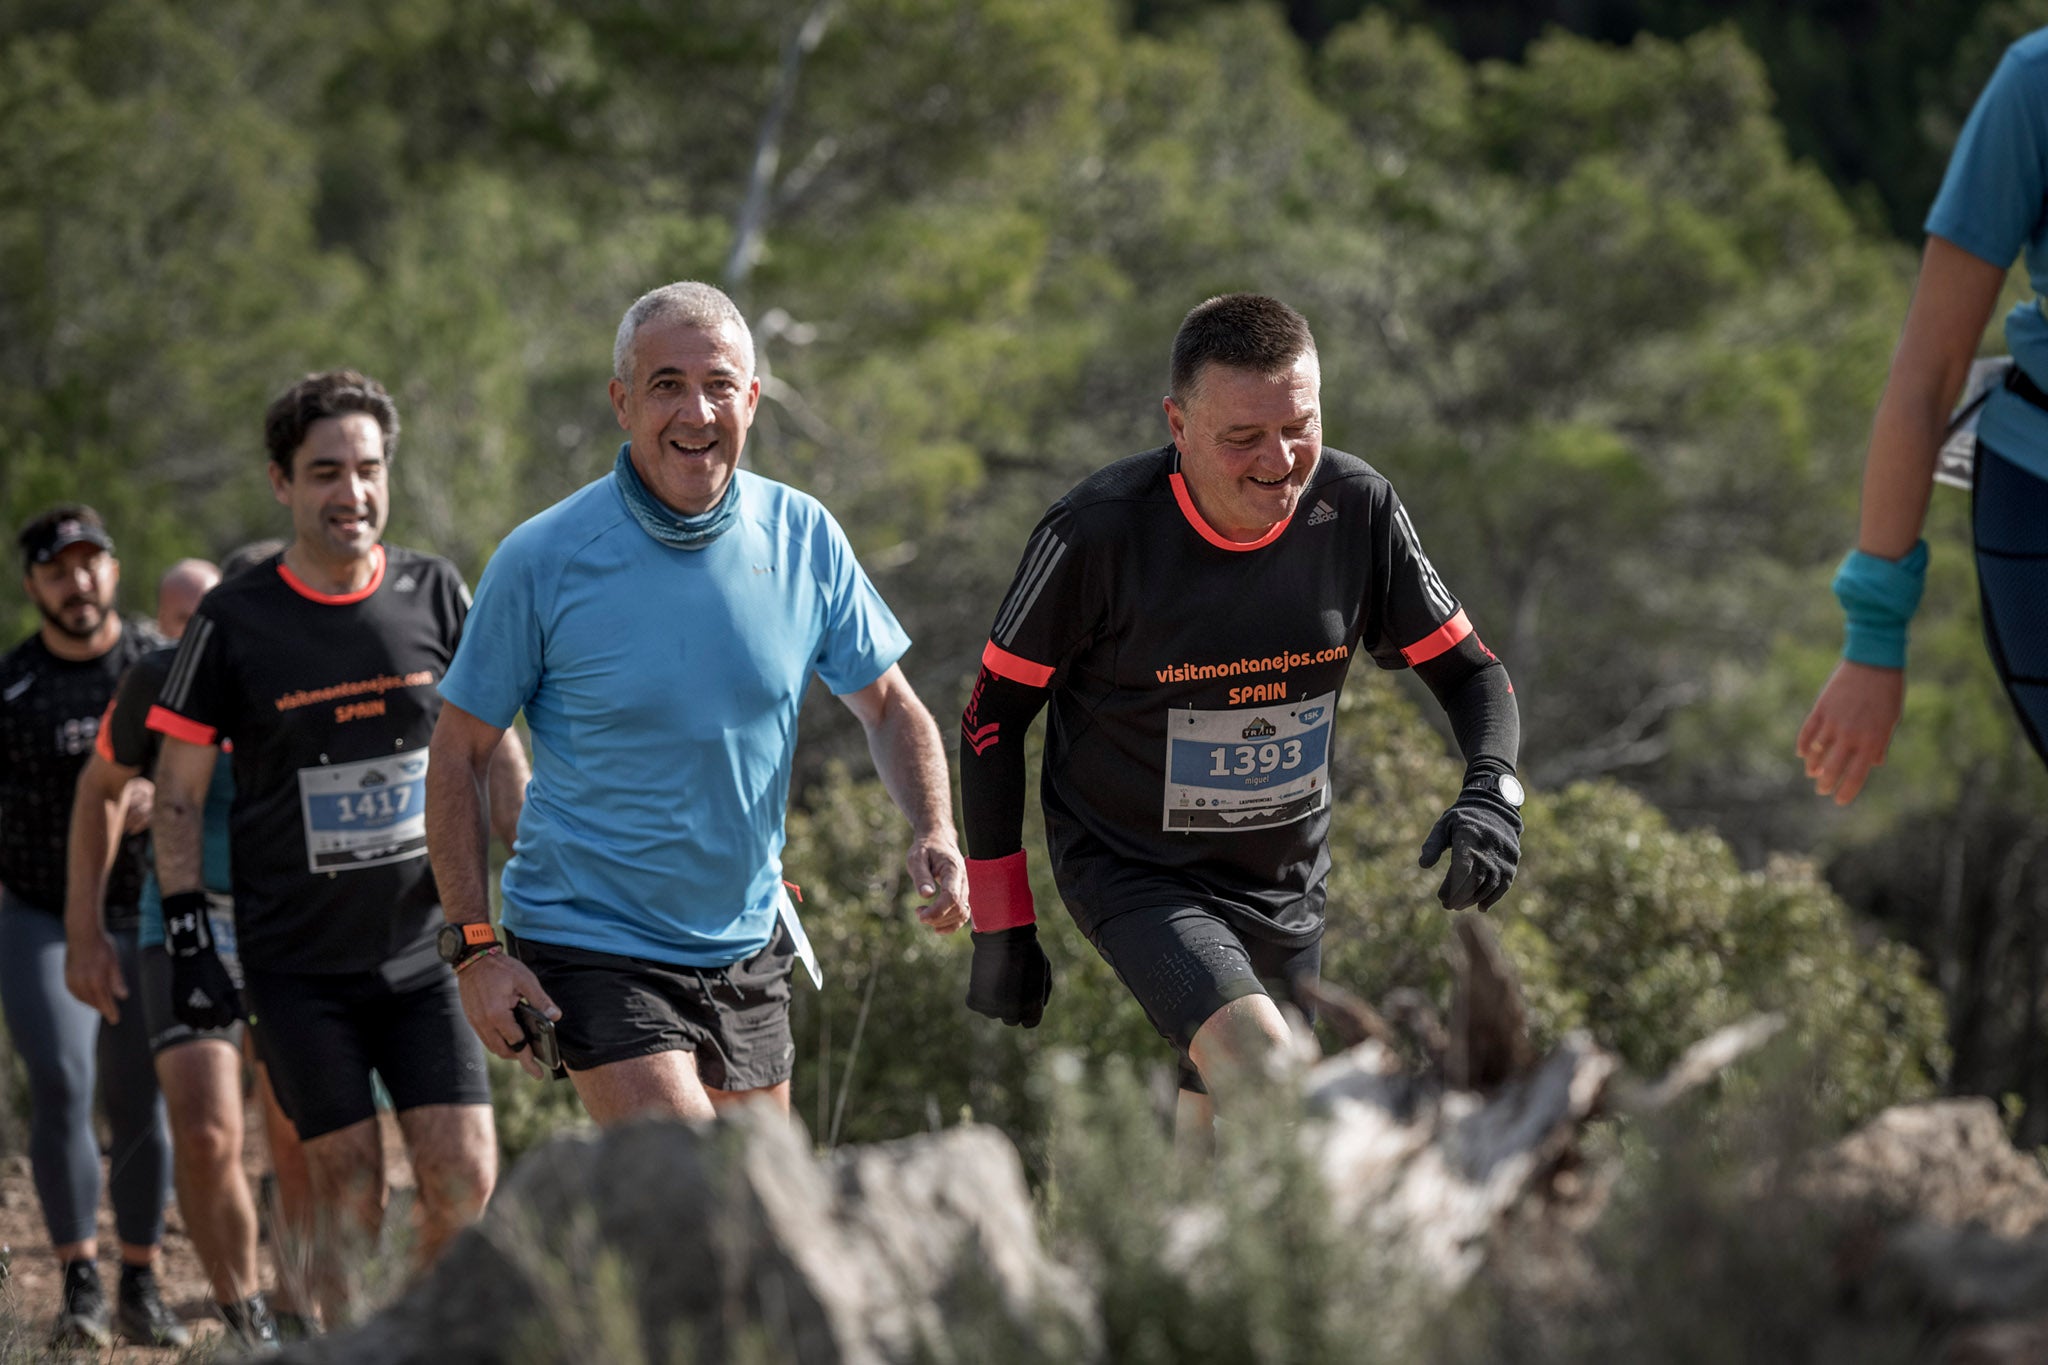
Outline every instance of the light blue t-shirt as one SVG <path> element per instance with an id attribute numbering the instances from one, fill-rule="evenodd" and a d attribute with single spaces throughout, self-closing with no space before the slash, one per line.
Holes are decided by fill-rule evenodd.
<path id="1" fill-rule="evenodd" d="M 482 576 L 457 654 L 439 688 L 444 700 L 499 728 L 524 709 L 532 738 L 533 776 L 503 882 L 505 925 L 524 939 L 685 965 L 724 965 L 760 951 L 772 934 L 782 893 L 780 860 L 799 706 L 813 672 L 840 696 L 873 684 L 907 649 L 910 641 L 863 571 L 841 529 L 816 498 L 743 470 L 734 472 L 740 505 L 734 526 L 701 551 L 672 549 L 652 539 L 631 516 L 611 474 L 523 524 L 504 540 Z"/>
<path id="2" fill-rule="evenodd" d="M 2040 311 L 2039 298 L 2048 288 L 2048 145 L 2048 29 L 2034 31 L 2011 46 L 1972 110 L 1949 162 L 1942 188 L 1927 216 L 1925 230 L 2004 270 L 2023 252 L 2036 298 L 2018 304 L 2006 319 L 2007 347 L 2034 382 L 2048 388 L 2048 318 Z M 1979 427 L 1979 440 L 2041 477 L 2048 478 L 2048 414 L 2010 391 L 1998 390 L 1987 403 Z"/>

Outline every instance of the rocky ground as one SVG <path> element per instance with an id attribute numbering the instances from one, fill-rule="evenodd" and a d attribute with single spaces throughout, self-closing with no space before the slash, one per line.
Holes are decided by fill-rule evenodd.
<path id="1" fill-rule="evenodd" d="M 7 1270 L 0 1284 L 0 1360 L 10 1365 L 38 1359 L 57 1305 L 59 1278 L 31 1179 L 27 1156 L 17 1150 L 0 1156 L 0 1256 Z M 196 1347 L 217 1337 L 221 1328 L 211 1309 L 211 1293 L 174 1200 L 166 1211 L 166 1227 L 159 1273 L 166 1303 L 192 1329 Z M 167 1362 L 207 1358 L 204 1351 L 185 1352 L 122 1345 L 89 1357 L 72 1354 L 67 1360 L 93 1359 L 110 1363 Z M 118 1255 L 111 1215 L 103 1200 L 99 1231 L 101 1273 L 111 1295 L 118 1273 Z M 398 1188 L 410 1188 L 410 1176 L 396 1126 L 386 1115 L 386 1161 Z M 267 1164 L 260 1135 L 251 1129 L 245 1148 L 245 1166 L 252 1182 L 259 1182 Z M 275 1265 L 267 1229 L 271 1217 L 264 1211 L 266 1234 L 260 1249 L 266 1286 L 275 1283 Z"/>

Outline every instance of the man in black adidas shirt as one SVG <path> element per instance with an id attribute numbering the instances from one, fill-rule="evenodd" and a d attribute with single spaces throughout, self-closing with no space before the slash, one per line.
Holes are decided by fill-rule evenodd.
<path id="1" fill-rule="evenodd" d="M 422 1264 L 483 1207 L 497 1172 L 484 1057 L 433 938 L 442 915 L 425 848 L 423 797 L 428 744 L 440 705 L 436 687 L 456 649 L 470 594 L 447 561 L 379 543 L 388 511 L 388 471 L 398 427 L 396 408 L 378 383 L 349 370 L 308 376 L 273 402 L 265 419 L 273 493 L 291 511 L 294 536 L 285 552 L 219 586 L 199 605 L 149 721 L 163 735 L 154 826 L 176 1013 L 197 1029 L 232 1016 L 235 991 L 208 940 L 201 874 L 201 816 L 219 738 L 231 739 L 236 789 L 230 824 L 234 905 L 241 961 L 259 1048 L 284 1108 L 300 1131 L 318 1212 L 330 1227 L 376 1239 L 386 1193 L 371 1077 L 373 1069 L 391 1095 L 418 1180 Z M 509 832 L 525 785 L 523 754 L 508 736 L 492 791 L 494 825 Z M 329 1248 L 320 1258 L 323 1308 L 342 1309 L 344 1289 Z"/>
<path id="2" fill-rule="evenodd" d="M 1194 308 L 1176 336 L 1166 410 L 1172 443 L 1107 466 L 1059 500 L 1039 523 L 997 616 L 963 723 L 962 788 L 975 949 L 968 1005 L 1008 1023 L 1036 1024 L 1051 992 L 1022 851 L 1025 728 L 1051 703 L 1041 792 L 1054 877 L 1073 918 L 1182 1055 L 1183 1121 L 1192 1132 L 1207 1126 L 1206 1089 L 1288 1042 L 1276 1000 L 1318 972 L 1328 858 L 1330 737 L 1350 657 L 1364 650 L 1383 668 L 1414 667 L 1444 706 L 1467 763 L 1465 789 L 1425 842 L 1423 865 L 1453 854 L 1440 895 L 1446 907 L 1489 906 L 1505 893 L 1519 854 L 1518 720 L 1507 676 L 1431 566 L 1391 485 L 1364 461 L 1321 445 L 1319 360 L 1305 321 L 1282 303 L 1256 295 L 1229 295 Z"/>
<path id="3" fill-rule="evenodd" d="M 44 619 L 41 629 L 0 661 L 0 1004 L 31 1081 L 31 1169 L 53 1247 L 64 1268 L 63 1302 L 53 1336 L 61 1345 L 103 1345 L 109 1338 L 109 1313 L 95 1263 L 101 1159 L 91 1117 L 96 1067 L 112 1133 L 111 1186 L 123 1267 L 116 1322 L 125 1337 L 150 1345 L 178 1344 L 185 1334 L 157 1296 L 153 1273 L 169 1184 L 170 1150 L 145 1027 L 138 1015 L 111 1027 L 64 989 L 66 847 L 74 782 L 92 750 L 102 716 L 126 667 L 163 641 L 113 610 L 120 569 L 104 524 L 90 507 L 66 504 L 35 518 L 20 533 L 25 589 Z M 141 879 L 141 838 L 125 839 L 106 888 L 103 913 L 127 990 L 138 990 L 137 911 Z"/>
<path id="4" fill-rule="evenodd" d="M 259 1285 L 259 1214 L 244 1168 L 244 1048 L 248 1040 L 240 1020 L 197 1031 L 172 1015 L 172 978 L 159 888 L 152 877 L 145 878 L 139 927 L 141 998 L 130 996 L 121 980 L 114 943 L 93 912 L 116 850 L 122 793 L 138 778 L 152 779 L 163 736 L 145 724 L 177 655 L 173 644 L 144 656 L 127 671 L 99 727 L 94 752 L 78 776 L 69 848 L 67 987 L 112 1024 L 132 1010 L 145 1020 L 171 1128 L 174 1182 L 187 1233 L 212 1286 L 216 1311 L 245 1350 L 275 1344 L 283 1330 L 307 1335 L 296 1276 L 278 1277 L 276 1314 Z M 306 1215 L 307 1184 L 296 1130 L 279 1113 L 266 1069 L 258 1066 L 247 1110 L 262 1119 L 273 1169 L 279 1221 L 274 1231 L 280 1265 L 292 1266 Z M 235 974 L 227 823 L 233 795 L 232 764 L 216 763 L 205 812 L 203 878 L 211 896 L 210 923 L 220 955 Z M 168 571 L 159 585 L 157 624 L 166 637 L 179 639 L 202 598 L 219 580 L 274 558 L 284 542 L 267 539 L 237 548 L 218 569 L 204 560 L 185 559 Z"/>

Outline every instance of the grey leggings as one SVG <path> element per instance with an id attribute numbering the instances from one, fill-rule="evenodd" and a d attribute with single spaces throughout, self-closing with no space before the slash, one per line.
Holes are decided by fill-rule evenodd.
<path id="1" fill-rule="evenodd" d="M 13 1044 L 27 1065 L 32 1105 L 29 1153 L 34 1182 L 53 1246 L 62 1246 L 94 1237 L 100 1189 L 100 1155 L 92 1121 L 95 1060 L 112 1138 L 109 1182 L 118 1238 L 133 1245 L 155 1245 L 161 1238 L 171 1170 L 169 1138 L 142 1007 L 136 934 L 132 929 L 113 933 L 129 995 L 121 1004 L 119 1025 L 105 1027 L 96 1012 L 70 995 L 64 985 L 65 936 L 61 916 L 0 894 L 0 1003 Z"/>

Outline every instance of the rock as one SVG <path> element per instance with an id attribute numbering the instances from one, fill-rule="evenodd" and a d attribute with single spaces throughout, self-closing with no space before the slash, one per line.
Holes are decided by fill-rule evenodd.
<path id="1" fill-rule="evenodd" d="M 2036 1317 L 2026 1321 L 1970 1326 L 1956 1330 L 1943 1341 L 1935 1358 L 1939 1365 L 2039 1365 L 2048 1359 L 2048 1317 Z"/>
<path id="2" fill-rule="evenodd" d="M 1903 1278 L 1916 1301 L 1955 1317 L 1977 1319 L 2013 1317 L 2029 1313 L 2048 1300 L 2048 1231 L 2023 1239 L 2004 1238 L 1977 1223 L 1959 1228 L 1917 1219 L 1894 1231 L 1886 1240 L 1878 1272 Z"/>
<path id="3" fill-rule="evenodd" d="M 1041 1250 L 1018 1156 L 1006 1137 L 991 1129 L 972 1126 L 817 1158 L 797 1125 L 742 1113 L 701 1129 L 658 1120 L 556 1138 L 524 1159 L 497 1191 L 483 1220 L 456 1240 L 420 1285 L 358 1329 L 292 1348 L 281 1361 L 437 1365 L 492 1361 L 780 1360 L 809 1365 L 901 1365 L 974 1359 L 972 1344 L 949 1337 L 949 1317 L 997 1303 L 1014 1342 L 1045 1359 L 1090 1360 L 1099 1354 L 1091 1295 Z"/>
<path id="4" fill-rule="evenodd" d="M 1997 1236 L 2017 1238 L 2048 1227 L 2048 1179 L 2038 1161 L 2014 1150 L 1990 1100 L 1969 1098 L 1894 1107 L 1810 1161 L 1802 1185 L 1815 1199 L 1839 1206 L 1855 1206 L 1881 1218 L 1915 1218 L 1953 1228 L 1975 1223 Z"/>
<path id="5" fill-rule="evenodd" d="M 1306 1090 L 1310 1109 L 1324 1119 L 1304 1132 L 1331 1187 L 1333 1214 L 1384 1245 L 1399 1245 L 1404 1262 L 1448 1293 L 1478 1272 L 1498 1221 L 1545 1182 L 1553 1165 L 1573 1153 L 1582 1124 L 1597 1108 L 1618 1061 L 1576 1034 L 1527 1073 L 1506 1080 L 1489 1096 L 1438 1087 L 1397 1071 L 1387 1050 L 1370 1042 L 1331 1059 L 1309 1074 Z"/>

